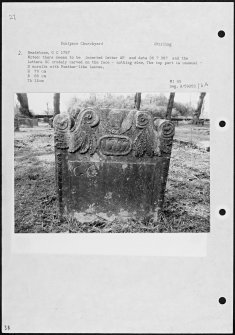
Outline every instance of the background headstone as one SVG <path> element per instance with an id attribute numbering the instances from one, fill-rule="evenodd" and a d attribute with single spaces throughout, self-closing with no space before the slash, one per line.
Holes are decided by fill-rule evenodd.
<path id="1" fill-rule="evenodd" d="M 33 128 L 33 119 L 27 118 L 18 118 L 19 122 L 19 125 L 25 127 Z"/>
<path id="2" fill-rule="evenodd" d="M 38 126 L 38 118 L 33 118 L 32 120 L 33 126 Z"/>

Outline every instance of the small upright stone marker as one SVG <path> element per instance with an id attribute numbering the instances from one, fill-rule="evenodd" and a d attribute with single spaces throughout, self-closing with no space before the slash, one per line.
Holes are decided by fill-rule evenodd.
<path id="1" fill-rule="evenodd" d="M 157 220 L 158 210 L 162 207 L 170 160 L 174 131 L 174 124 L 168 120 L 154 119 L 150 112 L 131 110 L 127 110 L 87 108 L 81 111 L 73 118 L 66 114 L 57 114 L 54 119 L 56 166 L 57 187 L 61 212 L 75 217 L 92 213 L 102 216 L 111 217 L 118 217 L 122 216 L 134 218 L 152 217 Z"/>
<path id="2" fill-rule="evenodd" d="M 18 118 L 19 122 L 19 125 L 22 126 L 30 128 L 33 128 L 34 124 L 33 126 L 33 119 L 24 117 L 20 117 L 22 118 Z"/>
<path id="3" fill-rule="evenodd" d="M 39 126 L 38 125 L 38 118 L 33 118 L 32 120 L 34 128 L 35 127 Z"/>

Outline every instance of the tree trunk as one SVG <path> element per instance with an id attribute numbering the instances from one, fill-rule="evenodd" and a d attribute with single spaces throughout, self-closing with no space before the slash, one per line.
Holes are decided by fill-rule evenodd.
<path id="1" fill-rule="evenodd" d="M 58 114 L 60 114 L 60 93 L 54 93 L 54 117 Z"/>
<path id="2" fill-rule="evenodd" d="M 193 124 L 197 124 L 199 123 L 199 119 L 201 114 L 203 104 L 205 96 L 206 96 L 206 92 L 202 92 L 199 97 L 199 98 L 198 102 L 197 107 L 193 115 Z"/>
<path id="3" fill-rule="evenodd" d="M 174 102 L 175 92 L 171 92 L 170 95 L 168 102 L 167 108 L 166 117 L 167 120 L 171 120 L 172 111 Z"/>
<path id="4" fill-rule="evenodd" d="M 21 114 L 25 116 L 30 118 L 33 117 L 33 116 L 29 110 L 28 99 L 27 94 L 25 93 L 17 93 L 17 98 L 20 104 L 19 110 Z"/>
<path id="5" fill-rule="evenodd" d="M 135 95 L 135 107 L 138 111 L 140 109 L 141 99 L 141 93 L 139 92 L 138 91 Z"/>

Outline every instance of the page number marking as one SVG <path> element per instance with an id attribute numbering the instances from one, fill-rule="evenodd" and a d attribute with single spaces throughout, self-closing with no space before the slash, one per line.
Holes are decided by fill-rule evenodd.
<path id="1" fill-rule="evenodd" d="M 8 325 L 4 325 L 4 329 L 5 331 L 9 331 L 10 330 L 10 326 Z"/>

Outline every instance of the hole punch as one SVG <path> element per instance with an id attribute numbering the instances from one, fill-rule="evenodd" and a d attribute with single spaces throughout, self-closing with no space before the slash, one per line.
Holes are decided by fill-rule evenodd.
<path id="1" fill-rule="evenodd" d="M 221 304 L 225 304 L 226 302 L 226 298 L 224 297 L 220 297 L 219 300 L 220 305 Z"/>
<path id="2" fill-rule="evenodd" d="M 221 29 L 218 33 L 218 35 L 221 39 L 222 38 L 225 36 L 225 32 L 222 30 Z"/>
<path id="3" fill-rule="evenodd" d="M 219 124 L 220 127 L 225 127 L 226 123 L 225 121 L 220 121 Z"/>
<path id="4" fill-rule="evenodd" d="M 226 210 L 224 209 L 220 209 L 219 212 L 220 215 L 223 216 L 226 214 Z"/>

